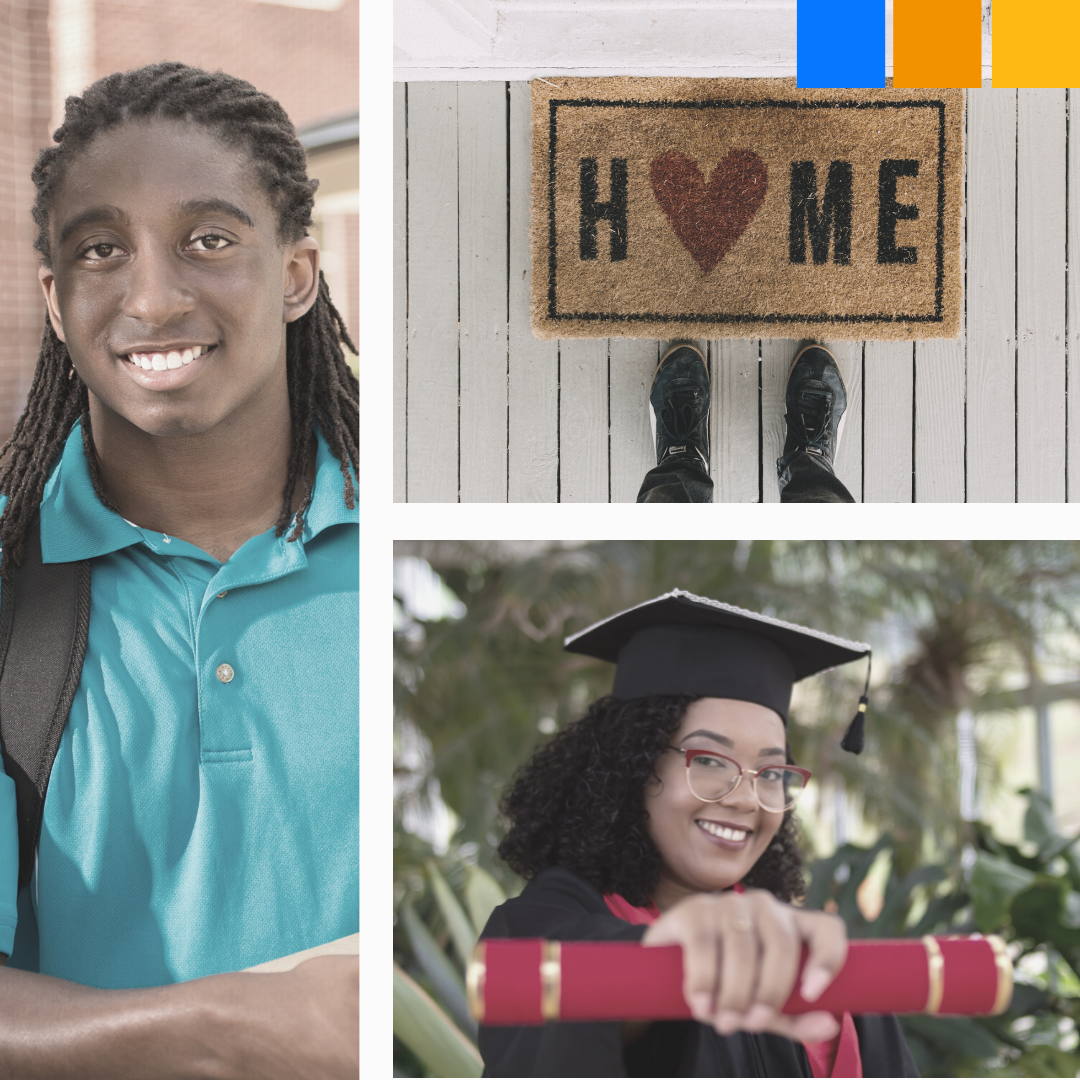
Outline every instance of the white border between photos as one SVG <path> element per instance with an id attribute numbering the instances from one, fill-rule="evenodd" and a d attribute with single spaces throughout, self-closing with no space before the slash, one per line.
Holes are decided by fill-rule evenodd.
<path id="1" fill-rule="evenodd" d="M 714 504 L 711 511 L 700 505 L 574 504 L 434 504 L 395 504 L 391 520 L 394 539 L 518 539 L 583 537 L 625 539 L 838 539 L 1080 539 L 1080 506 L 1053 504 L 866 504 L 844 505 Z"/>
<path id="2" fill-rule="evenodd" d="M 361 760 L 374 766 L 360 783 L 360 1057 L 362 1077 L 393 1076 L 391 966 L 392 936 L 389 932 L 392 904 L 392 772 L 380 764 L 392 759 L 392 638 L 378 613 L 390 613 L 389 585 L 392 580 L 392 327 L 389 313 L 393 311 L 392 282 L 393 163 L 392 120 L 392 4 L 379 0 L 362 4 L 362 27 L 359 48 L 359 81 L 361 161 L 360 178 L 361 205 L 359 254 L 360 324 L 354 331 L 360 352 L 360 653 L 360 730 Z"/>

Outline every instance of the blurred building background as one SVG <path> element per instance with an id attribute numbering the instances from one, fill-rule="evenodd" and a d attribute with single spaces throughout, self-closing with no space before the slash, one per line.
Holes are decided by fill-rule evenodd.
<path id="1" fill-rule="evenodd" d="M 242 77 L 279 100 L 296 125 L 309 156 L 309 174 L 319 179 L 314 234 L 323 249 L 323 268 L 334 299 L 355 340 L 359 321 L 358 254 L 359 221 L 358 54 L 359 0 L 189 0 L 184 4 L 151 0 L 0 0 L 0 236 L 5 254 L 4 287 L 0 294 L 0 441 L 7 438 L 22 409 L 37 356 L 44 319 L 30 211 L 35 193 L 29 175 L 38 150 L 47 144 L 63 113 L 63 100 L 108 73 L 165 60 L 176 60 Z"/>

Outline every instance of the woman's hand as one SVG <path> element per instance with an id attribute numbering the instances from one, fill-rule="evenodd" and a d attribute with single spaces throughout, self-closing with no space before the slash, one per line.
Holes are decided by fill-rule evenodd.
<path id="1" fill-rule="evenodd" d="M 710 1024 L 723 1036 L 738 1030 L 768 1031 L 807 1043 L 831 1039 L 839 1030 L 835 1016 L 821 1011 L 786 1017 L 780 1012 L 795 986 L 803 943 L 810 949 L 800 988 L 806 1002 L 817 1000 L 842 967 L 847 953 L 846 927 L 837 916 L 801 909 L 782 902 L 765 890 L 748 890 L 742 894 L 731 892 L 695 895 L 673 906 L 650 927 L 643 939 L 644 945 L 683 945 L 684 995 L 696 1020 Z"/>

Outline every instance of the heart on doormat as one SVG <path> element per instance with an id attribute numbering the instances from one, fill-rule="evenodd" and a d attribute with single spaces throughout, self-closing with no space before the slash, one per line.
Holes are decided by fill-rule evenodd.
<path id="1" fill-rule="evenodd" d="M 677 151 L 669 150 L 652 159 L 650 170 L 650 179 L 654 195 L 678 238 L 704 273 L 708 274 L 723 258 L 747 228 L 763 202 L 767 191 L 767 166 L 757 154 L 748 150 L 732 150 L 716 165 L 707 184 L 698 165 Z"/>

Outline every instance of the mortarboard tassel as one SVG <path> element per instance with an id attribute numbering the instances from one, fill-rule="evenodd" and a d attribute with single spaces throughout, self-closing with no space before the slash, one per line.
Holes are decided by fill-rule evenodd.
<path id="1" fill-rule="evenodd" d="M 864 691 L 860 697 L 857 710 L 845 733 L 841 743 L 841 749 L 858 755 L 863 751 L 865 743 L 865 716 L 868 705 L 868 693 L 872 660 L 872 653 L 868 653 L 868 666 Z"/>

